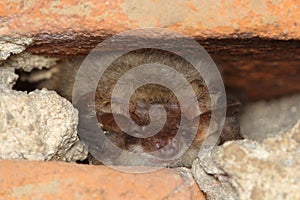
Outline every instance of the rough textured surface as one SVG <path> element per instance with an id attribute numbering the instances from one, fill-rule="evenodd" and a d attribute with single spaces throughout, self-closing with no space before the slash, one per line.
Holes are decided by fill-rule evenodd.
<path id="1" fill-rule="evenodd" d="M 267 137 L 273 136 L 273 135 L 285 132 L 295 125 L 295 124 L 300 118 L 300 94 L 270 101 L 261 101 L 250 104 L 245 107 L 242 114 L 240 118 L 241 130 L 244 137 L 252 140 L 261 141 Z"/>
<path id="2" fill-rule="evenodd" d="M 176 170 L 172 169 L 165 169 L 150 173 L 144 174 L 131 174 L 119 172 L 103 166 L 93 166 L 70 164 L 55 162 L 39 162 L 17 161 L 5 161 L 0 161 L 0 175 L 1 185 L 0 190 L 1 198 L 6 199 L 124 199 L 122 200 L 133 199 L 193 199 L 201 200 L 205 199 L 203 195 L 187 170 L 183 169 Z M 16 173 L 17 170 L 21 173 Z"/>
<path id="3" fill-rule="evenodd" d="M 54 92 L 44 90 L 31 92 L 27 94 L 24 92 L 20 92 L 9 90 L 3 90 L 0 94 L 0 159 L 17 159 L 40 160 L 59 160 L 74 161 L 84 159 L 87 155 L 86 149 L 81 145 L 73 145 L 79 142 L 76 129 L 78 121 L 77 110 L 74 109 L 71 103 L 61 97 Z M 71 150 L 72 154 L 68 152 L 75 146 L 77 151 Z"/>
<path id="4" fill-rule="evenodd" d="M 211 41 L 200 43 L 207 49 L 222 73 L 224 82 L 227 88 L 236 91 L 240 98 L 246 101 L 251 100 L 270 99 L 282 96 L 296 93 L 300 93 L 300 86 L 299 82 L 300 78 L 300 41 L 283 41 L 250 39 L 248 40 L 229 40 Z"/>
<path id="5" fill-rule="evenodd" d="M 154 1 L 150 0 L 127 0 L 105 1 L 92 0 L 86 1 L 79 0 L 73 1 L 68 1 L 64 0 L 43 2 L 35 0 L 29 0 L 25 2 L 20 1 L 4 0 L 0 6 L 0 14 L 1 18 L 0 35 L 33 35 L 45 40 L 54 37 L 61 40 L 76 38 L 81 35 L 95 35 L 106 36 L 121 31 L 139 27 L 149 27 L 158 26 L 172 29 L 194 37 L 226 38 L 230 37 L 253 37 L 257 36 L 261 37 L 277 39 L 300 39 L 299 12 L 300 3 L 296 0 L 263 0 L 259 1 L 253 0 L 239 0 L 233 1 L 219 0 L 212 4 L 210 1 L 184 0 L 176 0 L 171 4 L 161 0 Z"/>
<path id="6" fill-rule="evenodd" d="M 300 120 L 291 130 L 283 134 L 278 135 L 265 139 L 261 145 L 257 142 L 248 140 L 228 142 L 221 146 L 214 148 L 211 153 L 204 153 L 199 156 L 199 159 L 194 162 L 193 167 L 194 176 L 199 185 L 207 195 L 208 199 L 260 199 L 300 199 L 300 193 L 299 191 L 300 183 Z M 223 194 L 229 194 L 229 196 L 223 196 Z"/>
<path id="7" fill-rule="evenodd" d="M 21 52 L 28 46 L 27 51 L 35 54 L 39 54 L 64 57 L 86 54 L 100 42 L 117 33 L 135 28 L 151 27 L 158 27 L 167 28 L 187 35 L 199 41 L 209 52 L 223 73 L 225 85 L 243 94 L 242 97 L 250 100 L 269 99 L 280 96 L 300 92 L 300 86 L 297 82 L 300 78 L 300 26 L 299 22 L 300 14 L 299 10 L 300 2 L 296 0 L 237 0 L 233 1 L 219 0 L 213 4 L 209 1 L 183 0 L 175 0 L 171 5 L 162 0 L 130 0 L 102 1 L 94 0 L 84 1 L 80 0 L 72 1 L 63 0 L 42 2 L 34 0 L 29 0 L 25 2 L 19 1 L 4 0 L 0 7 L 0 62 L 13 54 Z M 159 33 L 155 39 L 161 39 Z"/>
<path id="8" fill-rule="evenodd" d="M 202 191 L 205 193 L 208 200 L 233 200 L 238 199 L 238 195 L 235 191 L 228 179 L 226 172 L 213 160 L 215 152 L 222 147 L 217 147 L 212 151 L 208 148 L 203 150 L 202 154 L 199 155 L 199 159 L 194 160 L 192 168 L 192 171 L 195 179 Z"/>
<path id="9" fill-rule="evenodd" d="M 12 67 L 16 69 L 21 69 L 27 72 L 29 72 L 33 70 L 33 69 L 37 69 L 50 68 L 50 67 L 55 65 L 58 59 L 54 58 L 48 58 L 43 56 L 37 55 L 33 55 L 27 52 L 24 52 L 19 54 L 10 56 L 1 66 L 2 67 Z"/>
<path id="10" fill-rule="evenodd" d="M 17 159 L 40 160 L 58 160 L 73 161 L 82 160 L 87 157 L 87 149 L 81 144 L 77 135 L 78 111 L 74 108 L 70 102 L 65 99 L 60 97 L 56 92 L 44 89 L 35 91 L 28 93 L 11 90 L 18 77 L 14 72 L 14 67 L 0 67 L 0 159 Z"/>
<path id="11" fill-rule="evenodd" d="M 2 92 L 2 90 L 7 90 L 12 89 L 12 88 L 16 82 L 18 78 L 18 75 L 15 74 L 15 70 L 14 68 L 6 67 L 0 67 L 0 92 Z"/>
<path id="12" fill-rule="evenodd" d="M 2 61 L 7 59 L 10 55 L 15 54 L 17 54 L 23 52 L 26 48 L 28 46 L 32 43 L 32 38 L 24 36 L 17 38 L 12 38 L 8 36 L 4 36 L 4 35 L 0 33 L 0 65 Z M 2 23 L 1 14 L 1 4 L 0 6 L 0 23 L 1 21 L 0 29 L 5 28 Z"/>

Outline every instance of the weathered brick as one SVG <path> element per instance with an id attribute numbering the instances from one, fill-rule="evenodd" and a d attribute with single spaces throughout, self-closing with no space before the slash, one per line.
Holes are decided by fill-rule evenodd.
<path id="1" fill-rule="evenodd" d="M 252 100 L 267 99 L 300 92 L 300 86 L 298 82 L 300 75 L 300 25 L 299 21 L 300 15 L 300 0 L 236 0 L 232 1 L 222 0 L 213 1 L 177 0 L 170 2 L 162 0 L 121 0 L 107 1 L 91 0 L 85 1 L 81 0 L 69 1 L 71 0 L 45 1 L 30 0 L 24 1 L 3 0 L 0 4 L 0 60 L 7 57 L 11 54 L 19 53 L 27 47 L 26 51 L 31 53 L 62 57 L 88 53 L 100 42 L 117 33 L 135 28 L 152 27 L 158 27 L 167 28 L 187 35 L 195 39 L 206 48 L 222 71 L 225 85 L 241 94 L 246 99 Z M 1 44 L 2 40 L 9 41 L 3 53 Z"/>
<path id="2" fill-rule="evenodd" d="M 300 2 L 296 0 L 263 0 L 259 1 L 253 0 L 236 0 L 232 1 L 222 0 L 215 1 L 175 0 L 171 3 L 163 0 L 123 0 L 107 1 L 91 0 L 87 1 L 81 0 L 69 1 L 71 0 L 47 1 L 30 0 L 24 1 L 6 0 L 2 0 L 0 7 L 1 26 L 0 27 L 0 35 L 43 35 L 45 39 L 50 35 L 54 35 L 68 37 L 76 37 L 86 35 L 103 36 L 129 29 L 141 27 L 151 27 L 155 26 L 169 28 L 194 37 L 214 38 L 231 37 L 247 35 L 276 39 L 300 39 L 300 26 L 299 21 L 300 15 L 299 10 L 300 6 Z"/>
<path id="3" fill-rule="evenodd" d="M 129 199 L 195 199 L 200 200 L 205 198 L 191 177 L 185 176 L 177 170 L 173 169 L 164 169 L 154 172 L 139 174 L 127 173 L 114 170 L 105 166 L 96 166 L 72 164 L 59 162 L 16 161 L 2 160 L 0 163 L 0 199 L 120 199 L 124 200 Z"/>

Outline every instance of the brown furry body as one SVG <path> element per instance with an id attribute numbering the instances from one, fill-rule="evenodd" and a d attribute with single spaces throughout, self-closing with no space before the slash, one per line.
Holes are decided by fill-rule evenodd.
<path id="1" fill-rule="evenodd" d="M 189 137 L 190 128 L 197 125 L 197 134 L 193 141 L 190 148 L 180 159 L 175 162 L 175 165 L 179 165 L 190 166 L 192 161 L 197 155 L 199 148 L 203 142 L 211 133 L 207 133 L 207 129 L 211 118 L 211 100 L 206 86 L 204 82 L 200 77 L 198 72 L 187 62 L 178 56 L 165 52 L 157 50 L 150 50 L 148 51 L 139 51 L 126 54 L 114 61 L 102 77 L 99 82 L 95 97 L 97 118 L 103 128 L 108 131 L 110 140 L 117 146 L 130 152 L 139 152 L 151 154 L 159 154 L 165 156 L 171 156 L 175 154 L 186 145 L 184 138 L 180 137 L 174 139 L 180 125 L 180 118 L 183 117 L 185 123 L 181 126 L 187 127 L 183 129 L 184 137 Z M 189 82 L 197 96 L 201 113 L 200 117 L 200 121 L 194 121 L 189 116 L 189 112 L 185 116 L 181 116 L 180 110 L 180 106 L 175 95 L 168 88 L 154 84 L 147 84 L 137 89 L 131 97 L 129 108 L 130 115 L 134 122 L 141 126 L 145 126 L 150 123 L 148 112 L 151 105 L 159 103 L 167 110 L 167 121 L 162 130 L 154 136 L 145 139 L 135 138 L 122 132 L 117 126 L 111 113 L 111 96 L 114 86 L 124 73 L 137 66 L 148 63 L 160 63 L 172 67 L 184 76 Z M 71 100 L 72 88 L 77 70 L 81 61 L 76 60 L 72 62 L 64 62 L 60 63 L 62 72 L 55 79 L 50 88 L 58 90 L 61 95 L 66 97 Z M 228 140 L 241 139 L 237 119 L 238 103 L 234 102 L 228 105 L 227 116 L 225 120 L 225 124 L 220 139 L 222 143 Z M 142 165 L 148 165 L 149 161 L 132 159 L 129 156 L 119 155 L 114 159 L 113 164 Z M 124 123 L 128 123 L 128 120 L 122 115 L 123 109 L 122 99 L 117 113 Z M 217 124 L 214 131 L 217 131 L 219 122 L 214 122 Z M 91 158 L 92 163 L 99 163 L 93 158 Z M 194 110 L 190 110 L 190 116 L 194 115 Z M 134 131 L 143 132 L 142 128 Z M 127 131 L 131 132 L 129 123 Z M 169 144 L 168 148 L 162 148 Z"/>

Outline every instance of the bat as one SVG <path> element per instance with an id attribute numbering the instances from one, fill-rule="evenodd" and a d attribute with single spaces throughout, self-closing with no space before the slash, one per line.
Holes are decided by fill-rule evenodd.
<path id="1" fill-rule="evenodd" d="M 155 157 L 166 158 L 175 156 L 183 149 L 187 150 L 180 158 L 169 164 L 175 166 L 185 166 L 189 167 L 197 155 L 201 145 L 206 138 L 220 129 L 220 122 L 213 120 L 211 133 L 208 133 L 209 123 L 211 119 L 211 101 L 208 88 L 199 74 L 188 62 L 178 56 L 159 50 L 145 50 L 132 52 L 115 60 L 104 74 L 100 80 L 95 94 L 87 94 L 82 100 L 78 102 L 77 106 L 82 108 L 78 113 L 83 113 L 88 107 L 86 98 L 94 98 L 95 102 L 96 113 L 95 117 L 101 126 L 102 129 L 106 130 L 106 135 L 113 144 L 123 150 L 116 153 L 115 149 L 111 149 L 102 143 L 96 137 L 90 141 L 90 145 L 96 147 L 97 150 L 92 150 L 94 155 L 107 154 L 113 158 L 111 163 L 115 165 L 157 165 Z M 129 101 L 122 99 L 112 99 L 112 91 L 118 80 L 127 72 L 137 66 L 149 63 L 158 63 L 158 62 L 172 67 L 184 75 L 192 87 L 196 95 L 198 105 L 201 111 L 197 117 L 189 117 L 197 115 L 194 110 L 190 109 L 184 116 L 182 116 L 180 104 L 174 93 L 167 88 L 161 85 L 151 83 L 140 87 L 133 93 Z M 242 139 L 238 122 L 238 113 L 240 104 L 236 99 L 231 99 L 226 106 L 227 112 L 224 125 L 219 140 L 220 144 L 229 140 Z M 167 113 L 167 119 L 163 127 L 156 135 L 145 138 L 138 138 L 128 134 L 136 132 L 142 135 L 146 135 L 153 130 L 147 129 L 147 125 L 151 122 L 149 115 L 150 107 L 156 104 L 161 104 Z M 112 114 L 112 101 L 116 101 L 118 106 L 117 113 Z M 90 163 L 97 164 L 102 163 L 94 157 L 90 155 Z M 197 130 L 196 136 L 192 138 L 191 128 Z M 116 122 L 116 118 L 122 123 L 123 131 Z M 186 98 L 184 104 L 189 105 L 191 99 Z M 141 157 L 133 155 L 136 153 L 146 155 Z M 176 137 L 179 127 L 182 134 Z M 123 109 L 128 102 L 128 111 Z M 124 113 L 129 111 L 129 118 Z M 99 151 L 99 146 L 106 147 Z M 158 124 L 162 119 L 156 118 Z M 81 121 L 85 121 L 84 117 L 80 117 Z M 80 134 L 84 135 L 88 128 Z M 90 135 L 91 138 L 96 135 Z M 134 126 L 134 123 L 139 126 Z M 191 144 L 188 143 L 192 140 Z"/>
<path id="2" fill-rule="evenodd" d="M 172 162 L 167 164 L 171 166 L 191 166 L 192 160 L 196 157 L 201 145 L 207 137 L 220 130 L 222 122 L 214 120 L 211 115 L 213 108 L 210 93 L 207 85 L 199 73 L 189 62 L 177 55 L 162 50 L 152 49 L 144 49 L 128 53 L 116 59 L 105 71 L 100 79 L 95 93 L 89 93 L 82 95 L 75 105 L 79 110 L 79 135 L 82 140 L 87 142 L 91 153 L 89 161 L 93 164 L 97 164 L 102 163 L 97 158 L 105 158 L 108 163 L 115 165 L 156 165 L 157 159 L 152 157 L 167 158 L 174 158 L 179 152 L 184 151 L 181 156 Z M 135 67 L 153 63 L 159 63 L 171 67 L 184 76 L 193 90 L 199 107 L 200 112 L 188 107 L 195 98 L 188 96 L 184 98 L 183 105 L 188 105 L 184 109 L 179 102 L 177 96 L 167 87 L 154 83 L 150 83 L 137 88 L 128 100 L 113 97 L 113 90 L 115 86 L 124 74 Z M 227 113 L 224 124 L 219 140 L 220 144 L 230 140 L 241 139 L 240 130 L 238 122 L 238 115 L 240 104 L 237 100 L 229 100 L 227 106 Z M 55 88 L 64 96 L 71 100 L 71 90 L 74 82 L 74 78 L 79 65 L 71 66 L 70 62 L 60 65 L 70 65 L 62 68 L 61 77 L 56 80 Z M 161 124 L 162 119 L 158 118 L 151 119 L 149 113 L 151 107 L 158 104 L 161 105 L 167 113 L 165 123 Z M 98 126 L 105 130 L 105 136 L 107 140 L 99 137 L 96 132 L 97 128 L 90 125 L 90 119 L 98 121 Z M 132 136 L 134 133 L 142 135 L 146 135 L 154 130 L 156 126 L 162 126 L 162 129 L 155 135 L 145 138 L 140 138 Z M 135 75 L 132 80 L 122 83 L 129 88 L 136 79 L 143 79 L 143 76 Z M 96 114 L 89 110 L 89 103 L 94 99 Z M 164 77 L 167 81 L 172 82 L 173 74 L 168 74 Z M 179 92 L 186 90 L 184 86 L 175 86 Z M 114 115 L 112 109 L 112 101 L 117 102 L 116 105 Z M 121 122 L 123 129 L 120 128 L 116 122 L 116 118 Z M 149 123 L 154 123 L 155 127 L 148 127 Z M 211 121 L 213 126 L 208 130 Z M 183 114 L 182 109 L 188 111 Z M 196 130 L 196 135 L 191 134 Z M 124 93 L 129 92 L 124 89 Z M 177 135 L 179 130 L 181 134 Z M 145 156 L 136 156 L 137 154 Z M 129 115 L 125 114 L 128 111 Z"/>

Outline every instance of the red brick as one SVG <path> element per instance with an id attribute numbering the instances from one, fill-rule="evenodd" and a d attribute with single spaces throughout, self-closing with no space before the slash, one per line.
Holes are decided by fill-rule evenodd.
<path id="1" fill-rule="evenodd" d="M 130 199 L 196 199 L 200 200 L 205 198 L 192 178 L 185 180 L 178 170 L 170 169 L 164 169 L 150 173 L 138 174 L 120 172 L 104 166 L 96 166 L 72 164 L 59 162 L 16 161 L 1 160 L 0 163 L 0 199 L 121 199 L 123 200 Z"/>
<path id="2" fill-rule="evenodd" d="M 300 15 L 300 2 L 297 0 L 264 0 L 259 1 L 253 0 L 237 0 L 231 1 L 223 0 L 219 0 L 215 2 L 207 1 L 185 0 L 175 0 L 170 3 L 163 0 L 121 0 L 107 1 L 91 0 L 87 1 L 81 0 L 69 1 L 71 0 L 46 1 L 30 0 L 26 1 L 2 0 L 0 7 L 0 19 L 1 17 L 0 35 L 37 35 L 43 33 L 58 35 L 62 33 L 74 35 L 87 35 L 102 36 L 134 28 L 155 26 L 169 28 L 193 37 L 213 38 L 232 37 L 245 34 L 262 37 L 276 39 L 300 39 L 300 25 L 299 21 Z"/>

